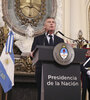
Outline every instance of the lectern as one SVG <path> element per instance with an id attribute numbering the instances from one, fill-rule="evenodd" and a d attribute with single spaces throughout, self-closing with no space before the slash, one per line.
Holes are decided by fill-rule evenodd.
<path id="1" fill-rule="evenodd" d="M 41 62 L 42 72 L 42 78 L 41 95 L 41 100 L 81 100 L 81 90 L 80 73 L 80 63 L 83 63 L 85 60 L 85 56 L 86 50 L 80 49 L 74 49 L 75 53 L 75 57 L 73 62 L 71 64 L 64 66 L 59 64 L 55 62 L 53 55 L 53 51 L 54 47 L 44 46 L 37 46 L 37 47 L 34 54 L 33 64 L 36 64 L 37 62 Z"/>

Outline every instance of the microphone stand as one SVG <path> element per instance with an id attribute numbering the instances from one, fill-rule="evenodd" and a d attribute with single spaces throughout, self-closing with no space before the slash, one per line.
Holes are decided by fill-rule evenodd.
<path id="1" fill-rule="evenodd" d="M 73 40 L 73 42 L 77 40 L 75 40 L 70 38 L 64 35 L 64 37 L 66 37 L 68 39 Z"/>
<path id="2" fill-rule="evenodd" d="M 62 32 L 58 31 L 57 33 L 56 31 L 56 34 L 59 33 L 66 38 L 70 40 L 74 40 L 72 41 L 75 42 L 77 41 L 64 35 Z"/>

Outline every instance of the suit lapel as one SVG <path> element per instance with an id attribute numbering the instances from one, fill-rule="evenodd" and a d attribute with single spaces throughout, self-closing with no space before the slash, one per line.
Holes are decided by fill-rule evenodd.
<path id="1" fill-rule="evenodd" d="M 47 38 L 44 32 L 43 37 L 44 38 L 42 38 L 45 43 L 45 45 L 49 45 L 48 42 Z"/>
<path id="2" fill-rule="evenodd" d="M 57 42 L 56 39 L 57 41 L 55 34 L 54 37 L 54 46 L 55 46 Z"/>

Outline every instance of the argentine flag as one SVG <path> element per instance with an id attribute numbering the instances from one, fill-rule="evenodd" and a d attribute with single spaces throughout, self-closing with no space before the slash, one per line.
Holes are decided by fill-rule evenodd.
<path id="1" fill-rule="evenodd" d="M 10 31 L 8 35 L 8 38 L 4 48 L 1 55 L 0 60 L 0 83 L 5 93 L 9 91 L 12 87 L 14 84 L 14 60 L 13 47 L 14 35 L 12 31 Z"/>

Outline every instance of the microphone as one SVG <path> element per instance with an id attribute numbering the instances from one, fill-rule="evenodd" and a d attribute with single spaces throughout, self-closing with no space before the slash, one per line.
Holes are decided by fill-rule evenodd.
<path id="1" fill-rule="evenodd" d="M 66 38 L 71 40 L 76 41 L 76 40 L 70 38 L 64 35 L 62 32 L 58 31 L 57 30 L 56 34 L 59 33 Z"/>
<path id="2" fill-rule="evenodd" d="M 59 33 L 63 36 L 65 36 L 62 32 L 59 31 L 55 33 Z"/>

